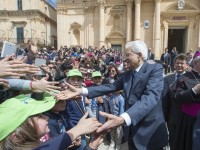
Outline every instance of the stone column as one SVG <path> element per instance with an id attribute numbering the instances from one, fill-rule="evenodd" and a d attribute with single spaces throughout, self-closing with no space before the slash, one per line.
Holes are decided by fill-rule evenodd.
<path id="1" fill-rule="evenodd" d="M 167 48 L 168 46 L 168 23 L 167 22 L 163 22 L 164 28 L 164 44 L 163 51 L 164 53 L 164 48 Z"/>
<path id="2" fill-rule="evenodd" d="M 59 7 L 57 10 L 57 37 L 58 41 L 57 48 L 60 49 L 60 46 L 66 46 L 64 45 L 69 44 L 68 41 L 69 37 L 70 38 L 68 34 L 68 33 L 65 28 L 66 28 L 67 24 L 67 9 L 63 7 Z M 71 45 L 66 45 L 69 46 Z"/>
<path id="3" fill-rule="evenodd" d="M 190 48 L 194 46 L 191 44 L 193 39 L 190 37 L 193 37 L 193 31 L 194 21 L 193 21 L 189 23 L 188 27 L 187 31 L 188 29 L 187 37 L 187 41 L 185 49 L 186 50 L 192 49 Z M 199 43 L 198 42 L 198 44 L 199 44 Z"/>
<path id="4" fill-rule="evenodd" d="M 155 0 L 155 23 L 154 38 L 154 43 L 155 57 L 158 58 L 159 58 L 161 54 L 160 45 L 160 4 L 161 0 Z"/>
<path id="5" fill-rule="evenodd" d="M 99 45 L 100 49 L 105 43 L 104 44 L 105 40 L 105 32 L 104 34 L 105 30 L 104 17 L 105 19 L 104 14 L 104 10 L 105 4 L 104 0 L 98 0 L 98 2 L 100 5 L 100 19 L 99 34 L 99 41 L 100 41 Z"/>
<path id="6" fill-rule="evenodd" d="M 127 29 L 126 42 L 133 40 L 132 39 L 132 7 L 133 3 L 132 5 L 132 0 L 127 0 Z"/>
<path id="7" fill-rule="evenodd" d="M 141 4 L 141 0 L 135 0 L 135 21 L 134 36 L 134 40 L 140 40 L 140 22 L 141 24 L 140 18 Z"/>

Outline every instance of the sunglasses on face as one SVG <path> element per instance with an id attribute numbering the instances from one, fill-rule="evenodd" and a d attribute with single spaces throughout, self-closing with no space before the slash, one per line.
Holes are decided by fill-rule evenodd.
<path id="1" fill-rule="evenodd" d="M 116 72 L 116 70 L 111 70 L 108 72 Z"/>

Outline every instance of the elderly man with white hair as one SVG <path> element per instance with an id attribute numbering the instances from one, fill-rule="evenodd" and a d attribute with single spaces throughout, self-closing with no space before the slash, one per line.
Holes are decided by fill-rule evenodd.
<path id="1" fill-rule="evenodd" d="M 167 132 L 163 114 L 162 111 L 162 106 L 161 95 L 163 88 L 163 68 L 161 64 L 154 63 L 152 62 L 150 63 L 147 61 L 148 51 L 147 47 L 145 43 L 141 41 L 134 41 L 126 43 L 126 49 L 124 54 L 129 70 L 123 73 L 123 75 L 113 83 L 109 84 L 86 88 L 78 89 L 68 84 L 69 88 L 57 96 L 61 99 L 65 99 L 82 94 L 82 95 L 86 95 L 91 98 L 107 94 L 116 91 L 123 90 L 125 94 L 125 112 L 118 117 L 104 112 L 100 112 L 101 115 L 108 118 L 107 122 L 103 124 L 99 129 L 98 127 L 97 133 L 101 133 L 105 132 L 122 125 L 125 125 L 125 130 L 124 135 L 128 141 L 128 145 L 130 150 L 159 150 L 166 146 L 168 142 Z"/>

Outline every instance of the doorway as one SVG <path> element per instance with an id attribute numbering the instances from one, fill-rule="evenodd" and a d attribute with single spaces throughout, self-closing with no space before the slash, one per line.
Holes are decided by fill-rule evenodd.
<path id="1" fill-rule="evenodd" d="M 186 35 L 186 27 L 181 27 L 183 28 L 170 28 L 168 31 L 168 49 L 170 53 L 172 49 L 174 47 L 178 48 L 177 49 L 178 53 L 184 53 L 185 51 Z"/>
<path id="2" fill-rule="evenodd" d="M 113 44 L 112 43 L 111 48 L 115 50 L 119 50 L 122 51 L 122 45 Z"/>

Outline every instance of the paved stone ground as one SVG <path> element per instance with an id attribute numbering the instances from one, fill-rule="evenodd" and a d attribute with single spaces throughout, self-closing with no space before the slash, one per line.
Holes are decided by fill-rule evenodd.
<path id="1" fill-rule="evenodd" d="M 104 141 L 99 147 L 98 150 L 108 150 L 109 148 L 109 142 L 108 141 Z M 121 149 L 119 150 L 128 150 L 128 143 L 126 142 L 121 145 Z M 170 148 L 168 147 L 164 148 L 162 149 L 164 150 L 170 150 Z"/>
<path id="2" fill-rule="evenodd" d="M 109 148 L 109 142 L 108 141 L 104 141 L 99 147 L 98 150 L 108 150 Z M 121 149 L 119 150 L 128 150 L 128 147 L 127 142 L 121 145 Z"/>

